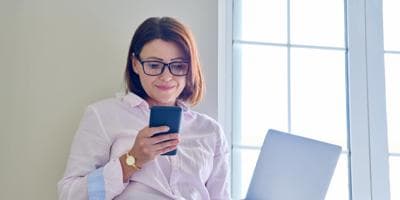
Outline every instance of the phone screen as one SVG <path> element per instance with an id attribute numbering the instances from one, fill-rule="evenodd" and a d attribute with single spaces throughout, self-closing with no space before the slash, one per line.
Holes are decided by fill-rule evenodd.
<path id="1" fill-rule="evenodd" d="M 174 133 L 178 133 L 180 128 L 180 123 L 182 110 L 180 107 L 174 106 L 153 106 L 152 108 L 151 106 L 150 118 L 149 127 L 169 126 L 169 131 L 155 134 L 153 137 L 162 134 Z M 161 155 L 176 155 L 177 150 L 174 150 Z"/>

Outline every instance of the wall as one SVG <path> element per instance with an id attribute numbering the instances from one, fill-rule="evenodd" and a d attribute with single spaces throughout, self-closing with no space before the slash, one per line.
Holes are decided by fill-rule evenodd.
<path id="1" fill-rule="evenodd" d="M 217 118 L 217 0 L 168 0 L 120 0 L 116 1 L 94 0 L 1 0 L 0 5 L 1 9 L 0 62 L 0 92 L 1 96 L 0 111 L 0 150 L 1 158 L 0 199 L 57 199 L 56 190 L 56 183 L 62 177 L 72 139 L 86 105 L 96 100 L 112 96 L 117 92 L 123 90 L 123 73 L 128 47 L 133 31 L 148 16 L 175 16 L 191 28 L 197 40 L 207 85 L 207 91 L 204 101 L 195 109 Z"/>

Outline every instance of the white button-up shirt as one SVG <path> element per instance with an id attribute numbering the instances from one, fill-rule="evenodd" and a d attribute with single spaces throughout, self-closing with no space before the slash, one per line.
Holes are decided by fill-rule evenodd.
<path id="1" fill-rule="evenodd" d="M 216 121 L 205 115 L 191 110 L 181 102 L 177 103 L 183 108 L 180 131 L 180 141 L 176 156 L 159 156 L 154 160 L 147 163 L 132 175 L 128 183 L 123 183 L 123 176 L 119 157 L 129 151 L 133 145 L 136 136 L 141 129 L 148 125 L 150 109 L 146 101 L 132 93 L 126 95 L 117 95 L 117 97 L 100 101 L 88 106 L 73 141 L 64 177 L 58 182 L 59 199 L 79 200 L 84 199 L 114 199 L 118 200 L 129 199 L 154 199 L 158 200 L 169 199 L 230 199 L 230 190 L 229 149 L 223 131 Z"/>

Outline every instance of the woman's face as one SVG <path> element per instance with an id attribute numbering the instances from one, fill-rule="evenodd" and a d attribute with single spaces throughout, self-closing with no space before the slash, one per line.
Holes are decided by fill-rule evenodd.
<path id="1" fill-rule="evenodd" d="M 147 102 L 151 105 L 161 105 L 170 106 L 175 105 L 177 99 L 183 90 L 185 86 L 186 82 L 186 76 L 176 76 L 172 74 L 167 67 L 165 67 L 163 73 L 159 75 L 155 76 L 151 76 L 144 73 L 142 65 L 138 59 L 133 59 L 133 68 L 134 72 L 138 74 L 142 85 L 145 91 L 149 95 Z M 159 61 L 164 63 L 168 63 L 180 61 L 184 61 L 184 55 L 181 49 L 174 42 L 170 42 L 159 39 L 154 39 L 144 45 L 141 52 L 139 56 L 142 61 Z"/>

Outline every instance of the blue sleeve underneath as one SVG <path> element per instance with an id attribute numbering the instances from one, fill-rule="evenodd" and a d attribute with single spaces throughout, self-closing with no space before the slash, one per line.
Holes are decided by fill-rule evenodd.
<path id="1" fill-rule="evenodd" d="M 89 200 L 104 200 L 105 198 L 105 186 L 103 174 L 103 168 L 100 168 L 90 173 L 88 177 L 88 192 Z"/>

